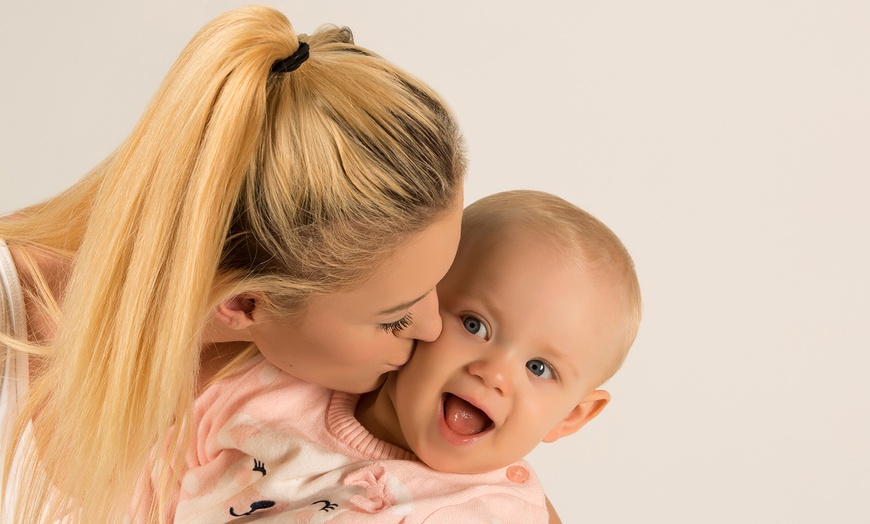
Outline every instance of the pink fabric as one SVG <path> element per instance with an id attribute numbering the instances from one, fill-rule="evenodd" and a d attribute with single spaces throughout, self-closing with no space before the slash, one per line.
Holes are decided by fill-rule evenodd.
<path id="1" fill-rule="evenodd" d="M 506 469 L 478 475 L 440 473 L 429 468 L 405 450 L 373 437 L 353 416 L 358 396 L 334 392 L 296 379 L 271 366 L 264 358 L 258 356 L 239 372 L 209 388 L 196 402 L 197 437 L 189 453 L 178 499 L 174 522 L 238 522 L 253 519 L 259 522 L 339 523 L 355 522 L 378 523 L 523 523 L 548 522 L 544 494 L 537 478 L 524 460 L 510 466 L 524 468 L 530 473 L 524 483 L 509 480 Z"/>

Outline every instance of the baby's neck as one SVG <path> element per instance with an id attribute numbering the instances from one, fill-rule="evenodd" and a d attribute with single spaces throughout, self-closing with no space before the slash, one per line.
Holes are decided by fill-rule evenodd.
<path id="1" fill-rule="evenodd" d="M 409 451 L 413 452 L 408 445 L 401 430 L 394 403 L 396 372 L 389 374 L 384 384 L 377 390 L 362 394 L 355 410 L 355 418 L 375 437 Z"/>

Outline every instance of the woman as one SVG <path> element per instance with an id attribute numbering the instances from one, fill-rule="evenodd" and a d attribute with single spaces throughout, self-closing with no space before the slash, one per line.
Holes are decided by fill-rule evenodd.
<path id="1" fill-rule="evenodd" d="M 384 372 L 404 364 L 416 339 L 434 340 L 440 330 L 434 286 L 447 270 L 458 243 L 465 161 L 459 131 L 447 108 L 428 87 L 371 52 L 354 45 L 348 29 L 328 28 L 297 37 L 286 18 L 270 8 L 254 7 L 227 12 L 202 28 L 179 57 L 128 140 L 81 181 L 57 197 L 0 220 L 5 295 L 0 348 L 5 353 L 0 417 L 8 432 L 4 438 L 3 518 L 21 522 L 51 521 L 65 514 L 79 521 L 119 522 L 156 443 L 179 459 L 188 444 L 191 404 L 205 383 L 260 351 L 280 369 L 325 386 L 355 393 L 375 388 Z M 166 487 L 175 480 L 164 470 L 153 516 L 160 514 Z"/>

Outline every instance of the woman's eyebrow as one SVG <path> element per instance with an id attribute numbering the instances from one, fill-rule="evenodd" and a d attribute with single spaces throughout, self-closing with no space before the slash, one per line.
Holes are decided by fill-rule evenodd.
<path id="1" fill-rule="evenodd" d="M 384 316 L 396 313 L 409 308 L 424 298 L 430 292 L 428 292 L 415 299 L 398 305 L 394 307 L 387 309 L 377 313 L 377 316 Z"/>

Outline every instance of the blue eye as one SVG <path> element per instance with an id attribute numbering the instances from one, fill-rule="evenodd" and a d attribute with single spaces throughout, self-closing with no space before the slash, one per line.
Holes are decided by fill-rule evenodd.
<path id="1" fill-rule="evenodd" d="M 551 379 L 555 378 L 554 373 L 550 365 L 543 361 L 538 359 L 534 359 L 527 362 L 526 366 L 529 371 L 535 375 L 547 379 Z"/>
<path id="2" fill-rule="evenodd" d="M 463 326 L 468 332 L 485 340 L 488 339 L 489 334 L 485 326 L 481 320 L 472 316 L 467 316 L 462 318 Z"/>

